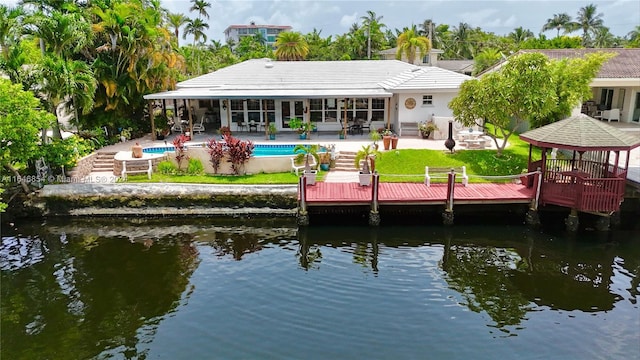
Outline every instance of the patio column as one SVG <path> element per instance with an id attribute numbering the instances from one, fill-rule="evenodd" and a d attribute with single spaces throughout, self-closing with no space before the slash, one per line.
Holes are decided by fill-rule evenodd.
<path id="1" fill-rule="evenodd" d="M 263 99 L 262 102 L 263 113 L 264 121 L 265 139 L 267 140 L 269 139 L 268 126 L 269 125 L 268 121 L 267 104 L 266 99 Z"/>
<path id="2" fill-rule="evenodd" d="M 193 133 L 192 126 L 193 121 L 192 116 L 194 115 L 192 111 L 193 106 L 191 98 L 188 102 L 187 115 L 188 113 L 188 120 L 189 128 L 188 126 L 189 132 L 189 137 L 193 137 Z"/>
<path id="3" fill-rule="evenodd" d="M 154 100 L 149 100 L 148 103 L 150 120 L 151 122 L 151 129 L 152 139 L 155 140 L 156 140 L 155 124 L 154 114 L 153 103 Z"/>

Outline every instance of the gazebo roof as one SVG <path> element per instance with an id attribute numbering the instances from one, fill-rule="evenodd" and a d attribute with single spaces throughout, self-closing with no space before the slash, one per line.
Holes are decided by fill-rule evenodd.
<path id="1" fill-rule="evenodd" d="M 539 147 L 544 148 L 554 148 L 567 149 L 579 151 L 607 151 L 630 150 L 636 147 L 640 146 L 640 138 L 626 132 L 620 130 L 602 121 L 597 120 L 584 114 L 579 114 L 557 122 L 538 128 L 528 131 L 519 136 L 522 140 Z"/>

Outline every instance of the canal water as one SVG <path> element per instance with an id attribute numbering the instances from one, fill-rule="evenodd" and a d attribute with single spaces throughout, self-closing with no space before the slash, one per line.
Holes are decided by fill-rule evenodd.
<path id="1" fill-rule="evenodd" d="M 361 226 L 314 226 L 299 230 L 291 220 L 213 219 L 139 219 L 71 219 L 3 226 L 0 253 L 1 283 L 1 359 L 637 359 L 640 347 L 640 237 L 637 229 L 600 233 L 586 229 L 570 237 L 559 227 L 534 230 L 521 225 L 387 226 L 372 228 Z"/>

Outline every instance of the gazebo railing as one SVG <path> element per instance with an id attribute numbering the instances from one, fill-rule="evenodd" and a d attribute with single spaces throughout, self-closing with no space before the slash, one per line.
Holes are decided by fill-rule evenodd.
<path id="1" fill-rule="evenodd" d="M 618 211 L 620 205 L 624 198 L 625 179 L 619 178 L 577 178 L 577 191 L 576 208 L 581 211 L 602 212 L 609 212 Z"/>

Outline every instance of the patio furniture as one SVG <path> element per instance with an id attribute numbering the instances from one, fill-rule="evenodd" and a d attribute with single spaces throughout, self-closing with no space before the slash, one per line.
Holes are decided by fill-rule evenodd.
<path id="1" fill-rule="evenodd" d="M 249 132 L 257 132 L 258 130 L 258 124 L 253 121 L 251 121 L 248 126 L 249 126 Z"/>
<path id="2" fill-rule="evenodd" d="M 296 165 L 296 161 L 294 156 L 291 159 L 291 172 L 296 174 L 296 176 L 300 176 L 299 175 L 300 170 L 304 170 L 305 166 L 305 165 L 304 161 L 301 165 Z M 312 168 L 316 166 L 316 162 L 315 157 L 311 156 L 310 155 L 310 160 L 309 164 Z"/>
<path id="3" fill-rule="evenodd" d="M 179 132 L 182 133 L 183 131 L 180 118 L 174 117 L 172 121 L 171 127 L 171 131 Z"/>
<path id="4" fill-rule="evenodd" d="M 371 130 L 372 119 L 369 120 L 369 121 L 361 125 L 361 129 L 363 132 L 365 128 L 370 134 Z"/>
<path id="5" fill-rule="evenodd" d="M 192 129 L 194 133 L 201 133 L 205 131 L 205 128 L 203 124 L 205 119 L 205 117 L 203 116 L 200 121 L 201 122 L 193 124 L 193 128 Z"/>
<path id="6" fill-rule="evenodd" d="M 606 110 L 602 112 L 602 120 L 607 120 L 609 123 L 613 120 L 620 122 L 620 110 L 616 108 L 617 109 Z"/>

